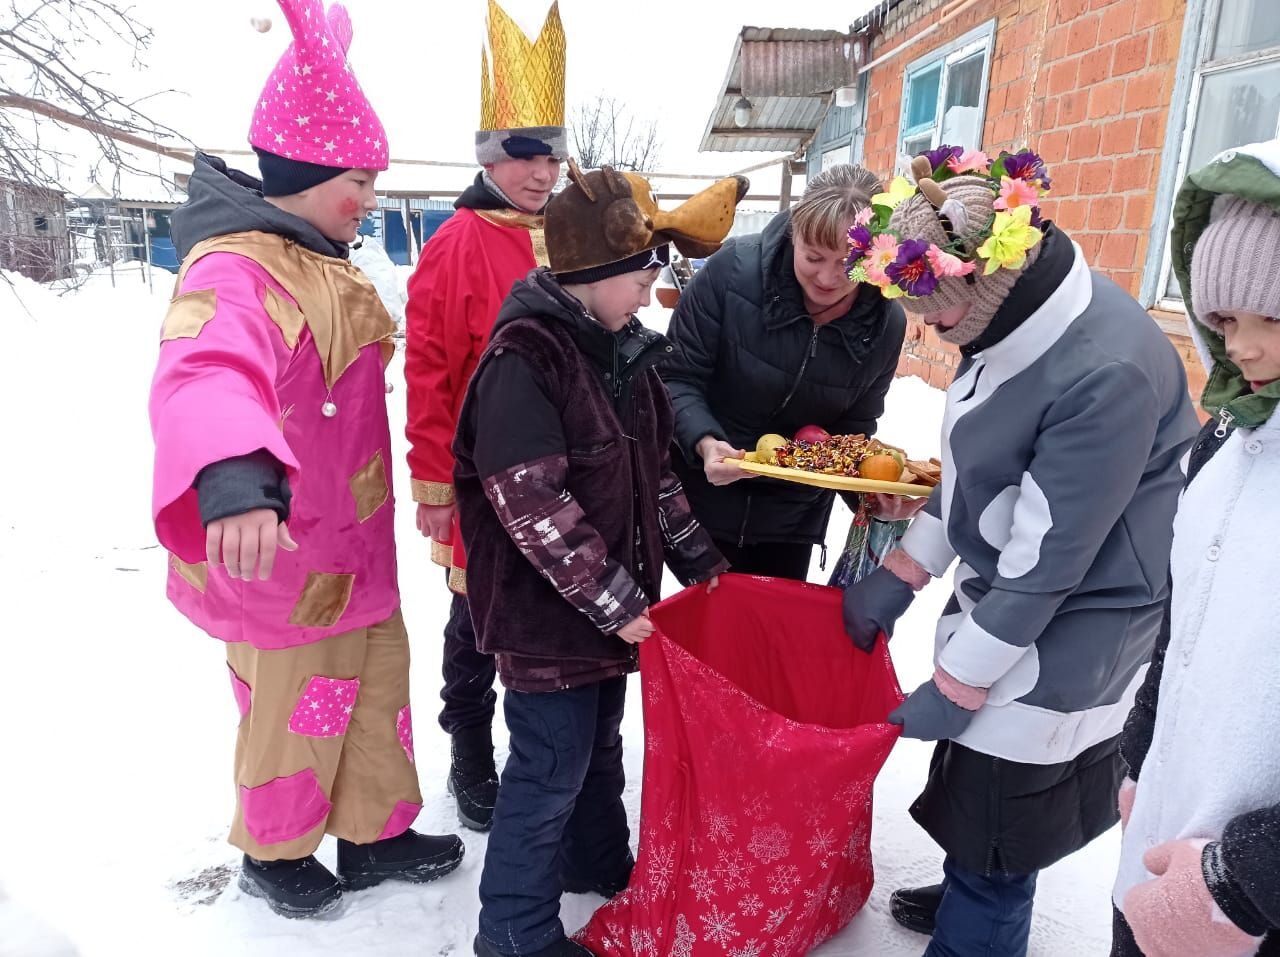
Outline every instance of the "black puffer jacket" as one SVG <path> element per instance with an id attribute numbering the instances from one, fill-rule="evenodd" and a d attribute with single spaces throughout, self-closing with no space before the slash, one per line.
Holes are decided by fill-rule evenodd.
<path id="1" fill-rule="evenodd" d="M 732 239 L 701 269 L 677 305 L 668 334 L 675 347 L 673 358 L 660 369 L 676 411 L 676 467 L 698 519 L 718 540 L 746 544 L 765 542 L 820 543 L 824 538 L 834 492 L 759 477 L 716 488 L 707 483 L 695 445 L 708 434 L 751 451 L 762 434 L 777 433 L 789 437 L 806 424 L 816 424 L 835 434 L 873 433 L 894 375 L 905 332 L 905 315 L 900 307 L 885 300 L 877 289 L 864 284 L 847 315 L 819 327 L 809 318 L 794 270 L 788 213 L 776 217 L 761 234 Z"/>

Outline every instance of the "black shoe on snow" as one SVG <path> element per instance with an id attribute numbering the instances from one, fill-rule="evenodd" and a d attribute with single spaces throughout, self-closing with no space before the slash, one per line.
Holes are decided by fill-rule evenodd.
<path id="1" fill-rule="evenodd" d="M 634 858 L 628 850 L 625 867 L 619 872 L 611 877 L 603 879 L 593 879 L 562 873 L 562 885 L 564 892 L 576 894 L 595 893 L 607 899 L 612 898 L 623 891 L 628 885 L 635 862 Z"/>
<path id="2" fill-rule="evenodd" d="M 333 874 L 312 856 L 294 860 L 259 861 L 245 854 L 238 880 L 239 888 L 246 894 L 263 899 L 271 910 L 285 918 L 317 918 L 329 913 L 341 903 L 342 895 L 340 884 Z"/>
<path id="3" fill-rule="evenodd" d="M 483 832 L 491 828 L 499 781 L 494 760 L 491 727 L 480 727 L 461 730 L 451 736 L 451 765 L 447 781 L 448 792 L 455 797 L 460 822 L 470 829 Z"/>
<path id="4" fill-rule="evenodd" d="M 461 840 L 453 835 L 436 836 L 419 834 L 410 829 L 398 836 L 362 845 L 338 839 L 337 874 L 342 887 L 349 890 L 366 889 L 387 880 L 426 883 L 444 876 L 457 868 L 464 856 L 465 848 Z"/>
<path id="5" fill-rule="evenodd" d="M 890 898 L 890 912 L 895 921 L 905 928 L 921 934 L 930 935 L 934 934 L 936 914 L 942 899 L 943 886 L 939 884 L 915 888 L 904 888 L 894 891 Z"/>
<path id="6" fill-rule="evenodd" d="M 580 944 L 566 938 L 535 952 L 530 952 L 526 957 L 595 957 L 592 951 Z M 473 953 L 479 957 L 505 957 L 481 936 L 477 935 L 473 944 Z"/>

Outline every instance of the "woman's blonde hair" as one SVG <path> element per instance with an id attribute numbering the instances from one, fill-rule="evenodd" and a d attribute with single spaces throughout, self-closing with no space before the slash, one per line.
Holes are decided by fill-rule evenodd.
<path id="1" fill-rule="evenodd" d="M 790 213 L 792 234 L 799 237 L 804 243 L 830 249 L 843 249 L 847 242 L 847 231 L 855 217 L 869 205 L 872 196 L 883 191 L 882 183 L 875 175 L 860 165 L 840 164 L 823 171 L 809 182 L 800 200 Z"/>

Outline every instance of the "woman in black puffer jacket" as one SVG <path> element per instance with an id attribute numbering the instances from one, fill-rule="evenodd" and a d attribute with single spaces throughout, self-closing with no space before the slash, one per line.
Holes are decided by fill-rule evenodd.
<path id="1" fill-rule="evenodd" d="M 848 230 L 882 184 L 859 166 L 840 165 L 815 177 L 794 209 L 776 217 L 761 234 L 731 239 L 697 274 L 677 305 L 668 334 L 675 347 L 673 359 L 661 369 L 675 408 L 676 467 L 695 513 L 736 571 L 804 580 L 814 544 L 823 543 L 835 492 L 771 479 L 752 477 L 725 459 L 740 458 L 763 435 L 774 432 L 790 438 L 804 425 L 815 424 L 834 434 L 873 433 L 895 372 L 905 332 L 905 313 L 869 285 L 851 285 L 844 271 Z"/>

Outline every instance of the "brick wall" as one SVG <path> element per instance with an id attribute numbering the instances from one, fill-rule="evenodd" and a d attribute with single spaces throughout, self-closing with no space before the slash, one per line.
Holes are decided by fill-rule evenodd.
<path id="1" fill-rule="evenodd" d="M 1187 0 L 993 0 L 969 7 L 930 36 L 870 73 L 864 165 L 883 176 L 890 176 L 895 166 L 904 72 L 908 64 L 995 17 L 996 21 L 982 148 L 990 153 L 1029 146 L 1041 154 L 1053 175 L 1053 193 L 1044 210 L 1080 244 L 1091 265 L 1137 296 L 1142 280 Z M 955 352 L 913 319 L 898 374 L 917 374 L 932 382 L 955 367 Z M 873 58 L 892 51 L 937 22 L 944 8 L 939 0 L 908 1 L 892 12 L 873 48 Z M 1171 334 L 1191 377 L 1204 378 L 1189 339 Z M 1177 320 L 1162 322 L 1167 331 L 1178 328 Z"/>

